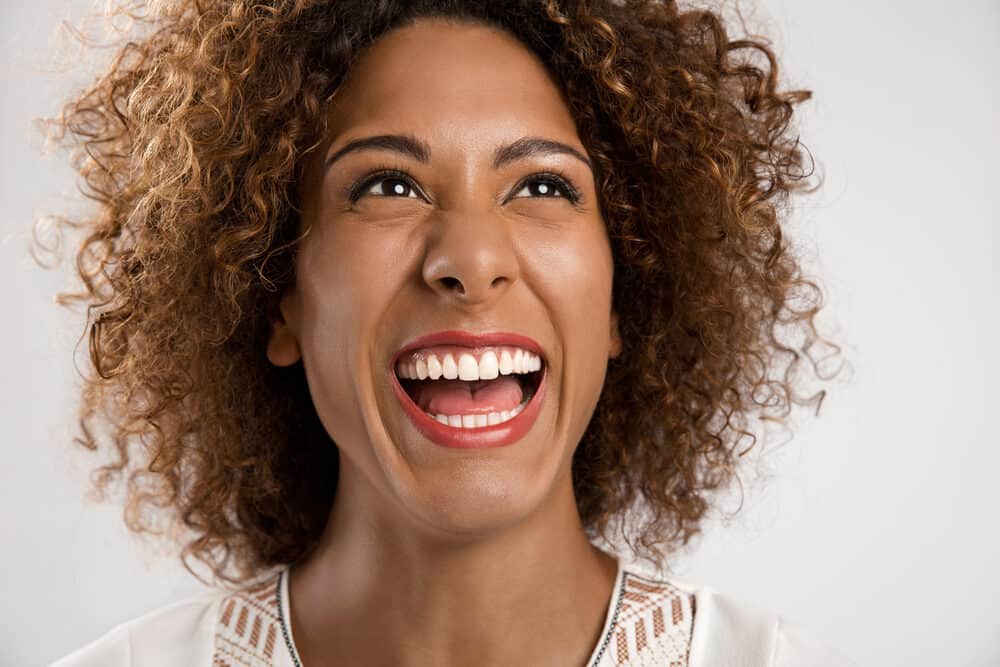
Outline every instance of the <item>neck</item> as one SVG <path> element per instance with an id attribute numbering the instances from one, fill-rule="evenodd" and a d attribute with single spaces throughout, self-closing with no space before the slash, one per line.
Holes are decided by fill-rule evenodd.
<path id="1" fill-rule="evenodd" d="M 560 480 L 544 505 L 515 525 L 489 535 L 472 537 L 430 536 L 391 512 L 381 512 L 371 489 L 343 460 L 337 498 L 319 546 L 292 569 L 289 584 L 293 635 L 305 667 L 339 664 L 392 664 L 407 667 L 482 664 L 585 664 L 600 637 L 613 587 L 618 562 L 591 545 L 579 519 L 569 478 Z"/>

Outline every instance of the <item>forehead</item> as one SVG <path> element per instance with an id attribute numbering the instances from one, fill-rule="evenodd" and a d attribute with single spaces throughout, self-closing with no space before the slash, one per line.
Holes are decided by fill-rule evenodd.
<path id="1" fill-rule="evenodd" d="M 542 134 L 579 145 L 573 117 L 543 63 L 513 35 L 489 26 L 436 19 L 420 19 L 415 24 L 393 30 L 378 40 L 360 56 L 335 98 L 330 117 L 330 136 L 388 129 L 412 132 L 431 141 L 445 139 L 465 144 L 489 142 L 521 135 Z"/>

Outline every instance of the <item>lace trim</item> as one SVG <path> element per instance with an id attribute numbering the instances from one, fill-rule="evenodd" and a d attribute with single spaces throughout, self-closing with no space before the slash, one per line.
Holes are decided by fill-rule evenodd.
<path id="1" fill-rule="evenodd" d="M 650 579 L 624 570 L 615 592 L 616 599 L 607 628 L 588 667 L 687 667 L 693 627 L 694 596 L 684 592 L 667 582 Z M 217 667 L 273 667 L 279 631 L 295 667 L 302 667 L 285 614 L 284 584 L 287 579 L 287 568 L 260 584 L 228 595 L 222 602 L 216 627 L 212 666 Z"/>
<path id="2" fill-rule="evenodd" d="M 273 578 L 254 586 L 234 593 L 223 599 L 216 626 L 212 667 L 272 667 L 279 624 L 274 585 L 281 580 Z"/>
<path id="3" fill-rule="evenodd" d="M 694 613 L 694 596 L 684 592 L 667 582 L 654 580 L 627 571 L 621 596 L 621 609 L 611 632 L 614 636 L 606 663 L 597 663 L 602 667 L 687 667 L 691 643 Z"/>

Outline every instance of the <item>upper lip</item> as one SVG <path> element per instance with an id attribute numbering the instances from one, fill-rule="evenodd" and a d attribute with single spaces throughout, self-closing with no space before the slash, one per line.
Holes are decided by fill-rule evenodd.
<path id="1" fill-rule="evenodd" d="M 446 330 L 420 336 L 409 341 L 400 348 L 393 358 L 391 368 L 395 368 L 396 361 L 402 356 L 419 349 L 441 345 L 454 345 L 473 348 L 504 345 L 515 346 L 532 352 L 540 356 L 544 366 L 546 361 L 546 356 L 540 344 L 533 339 L 525 335 L 511 332 L 492 332 L 476 333 L 459 330 Z"/>

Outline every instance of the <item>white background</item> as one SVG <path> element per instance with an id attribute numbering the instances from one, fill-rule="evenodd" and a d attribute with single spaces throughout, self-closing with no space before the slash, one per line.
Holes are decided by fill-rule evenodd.
<path id="1" fill-rule="evenodd" d="M 1000 5 L 994 0 L 840 3 L 817 0 L 765 0 L 755 15 L 756 25 L 771 35 L 785 65 L 783 80 L 815 90 L 799 121 L 802 137 L 825 171 L 826 187 L 798 203 L 792 228 L 827 291 L 829 306 L 820 324 L 843 344 L 854 369 L 851 378 L 832 387 L 818 419 L 799 412 L 796 438 L 761 461 L 771 478 L 751 486 L 738 519 L 708 524 L 705 537 L 673 565 L 677 578 L 715 588 L 794 620 L 862 665 L 1000 665 L 1000 593 L 997 485 L 1000 445 L 994 420 L 1000 364 L 991 347 L 998 339 L 997 209 L 1000 85 Z M 4 528 L 0 590 L 0 664 L 42 665 L 95 638 L 115 624 L 200 590 L 169 552 L 159 555 L 128 537 L 116 505 L 95 505 L 82 500 L 92 456 L 68 441 L 75 428 L 73 348 L 82 332 L 80 321 L 53 303 L 54 293 L 67 287 L 68 264 L 55 271 L 39 270 L 26 253 L 30 223 L 36 216 L 80 210 L 74 177 L 63 155 L 43 158 L 30 119 L 55 112 L 56 104 L 85 73 L 51 73 L 58 22 L 65 16 L 79 18 L 89 2 L 1 0 L 0 5 L 0 147 L 0 209 L 3 213 L 0 271 L 11 299 L 2 330 L 3 466 L 0 475 L 0 510 Z"/>

